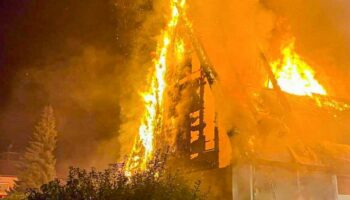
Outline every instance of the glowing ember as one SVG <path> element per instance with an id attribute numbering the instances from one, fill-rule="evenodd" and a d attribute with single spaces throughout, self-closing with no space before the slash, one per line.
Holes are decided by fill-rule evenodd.
<path id="1" fill-rule="evenodd" d="M 283 56 L 283 60 L 277 60 L 271 63 L 272 70 L 275 76 L 278 83 L 282 90 L 288 93 L 305 96 L 306 95 L 311 96 L 314 94 L 326 95 L 327 93 L 323 86 L 315 79 L 315 73 L 311 67 L 299 57 L 299 55 L 294 52 L 294 41 L 292 41 L 283 48 L 282 52 Z M 272 85 L 270 82 L 268 87 L 272 89 Z"/>
<path id="2" fill-rule="evenodd" d="M 161 39 L 158 43 L 157 48 L 157 56 L 154 60 L 154 72 L 153 72 L 149 90 L 143 94 L 143 98 L 145 107 L 145 111 L 143 115 L 139 129 L 139 134 L 135 142 L 129 159 L 126 164 L 125 170 L 127 175 L 132 175 L 133 172 L 140 170 L 145 170 L 149 161 L 153 159 L 155 147 L 154 137 L 162 131 L 163 110 L 163 100 L 166 87 L 166 82 L 165 77 L 167 70 L 167 57 L 169 48 L 173 41 L 175 30 L 179 20 L 180 14 L 184 8 L 186 1 L 184 0 L 170 0 L 171 16 L 166 27 L 162 33 Z"/>

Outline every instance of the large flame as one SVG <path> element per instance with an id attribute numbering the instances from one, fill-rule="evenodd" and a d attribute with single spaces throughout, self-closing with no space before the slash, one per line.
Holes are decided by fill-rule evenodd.
<path id="1" fill-rule="evenodd" d="M 302 96 L 308 96 L 315 100 L 316 104 L 320 107 L 326 107 L 334 109 L 341 111 L 349 110 L 350 108 L 348 104 L 327 98 L 327 92 L 325 88 L 318 81 L 315 77 L 315 73 L 311 66 L 306 63 L 294 50 L 295 40 L 293 39 L 283 47 L 282 50 L 282 54 L 283 58 L 277 60 L 270 63 L 273 73 L 282 91 L 292 94 Z M 266 85 L 270 88 L 273 88 L 272 82 L 268 81 Z"/>
<path id="2" fill-rule="evenodd" d="M 297 95 L 306 96 L 304 95 L 311 96 L 315 94 L 326 95 L 327 93 L 323 86 L 315 79 L 315 73 L 313 69 L 304 61 L 300 58 L 298 54 L 294 50 L 294 40 L 293 40 L 285 46 L 282 50 L 283 59 L 279 59 L 271 63 L 272 70 L 276 78 L 278 84 L 281 88 L 285 92 Z M 271 81 L 267 87 L 272 88 Z"/>
<path id="3" fill-rule="evenodd" d="M 174 40 L 175 30 L 179 21 L 181 12 L 182 12 L 185 6 L 186 0 L 170 0 L 171 14 L 167 25 L 163 31 L 160 40 L 157 45 L 156 57 L 154 60 L 154 69 L 151 80 L 149 90 L 142 95 L 145 107 L 145 111 L 143 115 L 139 129 L 139 133 L 135 141 L 129 158 L 126 164 L 125 170 L 127 175 L 131 175 L 133 172 L 145 170 L 149 161 L 153 159 L 155 148 L 155 136 L 162 131 L 163 119 L 163 114 L 164 110 L 163 106 L 164 102 L 164 95 L 166 87 L 166 78 L 165 80 L 167 69 L 167 59 L 169 48 Z"/>

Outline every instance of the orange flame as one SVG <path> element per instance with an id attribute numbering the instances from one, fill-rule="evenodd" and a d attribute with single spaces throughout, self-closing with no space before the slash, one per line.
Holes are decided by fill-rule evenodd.
<path id="1" fill-rule="evenodd" d="M 294 50 L 295 40 L 293 39 L 282 48 L 282 52 L 283 58 L 272 62 L 270 64 L 278 84 L 283 91 L 292 94 L 302 96 L 309 96 L 315 100 L 316 104 L 320 107 L 327 107 L 341 111 L 349 110 L 350 108 L 348 104 L 340 102 L 326 98 L 327 92 L 325 88 L 316 80 L 314 70 L 303 60 L 300 57 Z M 268 81 L 266 86 L 269 88 L 273 88 L 272 82 Z"/>
<path id="2" fill-rule="evenodd" d="M 156 54 L 157 53 L 156 59 L 154 59 L 154 72 L 153 72 L 149 90 L 142 95 L 145 107 L 145 111 L 142 118 L 138 136 L 135 142 L 129 158 L 126 164 L 125 170 L 127 175 L 132 175 L 133 172 L 140 170 L 145 170 L 148 162 L 153 159 L 155 147 L 154 141 L 155 135 L 160 133 L 162 129 L 164 95 L 166 87 L 166 82 L 165 77 L 167 70 L 167 59 L 169 47 L 173 42 L 175 31 L 179 21 L 180 15 L 185 6 L 186 0 L 170 0 L 171 13 L 171 17 L 170 17 L 166 27 L 162 33 L 161 40 L 158 42 Z"/>
<path id="3" fill-rule="evenodd" d="M 314 94 L 327 95 L 327 93 L 323 86 L 315 79 L 315 73 L 312 68 L 295 53 L 294 48 L 294 40 L 293 40 L 285 46 L 282 50 L 283 60 L 279 59 L 271 63 L 272 70 L 277 80 L 278 84 L 284 92 L 302 96 L 311 96 Z M 272 88 L 272 84 L 270 81 L 267 87 Z"/>

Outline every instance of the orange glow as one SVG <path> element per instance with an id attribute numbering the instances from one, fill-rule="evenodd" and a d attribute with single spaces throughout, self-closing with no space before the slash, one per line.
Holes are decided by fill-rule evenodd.
<path id="1" fill-rule="evenodd" d="M 164 97 L 166 86 L 167 86 L 165 77 L 167 72 L 167 59 L 169 48 L 173 42 L 176 27 L 177 27 L 181 13 L 184 9 L 186 1 L 184 0 L 170 0 L 171 15 L 167 24 L 167 25 L 163 31 L 157 46 L 156 57 L 154 60 L 154 69 L 148 91 L 142 94 L 145 108 L 145 111 L 141 120 L 141 124 L 139 128 L 139 133 L 134 144 L 125 168 L 126 173 L 129 177 L 131 175 L 136 171 L 142 171 L 146 169 L 147 163 L 153 159 L 155 148 L 155 136 L 161 134 L 163 123 L 164 101 Z"/>
<path id="2" fill-rule="evenodd" d="M 282 54 L 283 58 L 277 60 L 270 63 L 273 73 L 282 91 L 292 94 L 302 96 L 308 96 L 314 99 L 318 107 L 326 107 L 341 111 L 349 110 L 350 106 L 347 104 L 326 98 L 327 92 L 323 85 L 321 85 L 315 77 L 315 73 L 311 66 L 308 65 L 294 50 L 295 39 L 293 39 L 282 48 Z M 273 88 L 272 82 L 268 81 L 267 84 L 268 88 Z"/>

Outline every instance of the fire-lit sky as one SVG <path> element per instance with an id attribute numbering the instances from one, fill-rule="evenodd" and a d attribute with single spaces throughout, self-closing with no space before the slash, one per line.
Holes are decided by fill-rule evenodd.
<path id="1" fill-rule="evenodd" d="M 83 154 L 97 155 L 108 160 L 118 153 L 119 145 L 110 152 L 111 156 L 105 154 L 101 145 L 109 147 L 111 141 L 117 141 L 120 122 L 135 120 L 133 115 L 120 115 L 120 110 L 124 113 L 136 113 L 139 105 L 123 106 L 123 100 L 138 97 L 138 91 L 143 89 L 147 68 L 125 64 L 132 58 L 138 45 L 143 47 L 144 57 L 138 58 L 137 62 L 148 62 L 152 56 L 151 52 L 155 46 L 154 36 L 161 25 L 160 19 L 162 7 L 160 1 L 154 1 L 156 6 L 152 6 L 151 1 L 110 0 L 88 0 L 84 1 L 56 0 L 0 0 L 0 150 L 4 150 L 11 142 L 17 150 L 21 150 L 33 129 L 33 125 L 44 105 L 50 103 L 55 108 L 61 140 L 59 144 L 65 147 L 58 150 L 61 158 L 69 163 L 91 164 Z M 350 3 L 339 0 L 321 0 L 315 1 L 293 0 L 250 0 L 246 1 L 234 0 L 188 0 L 189 15 L 193 21 L 195 31 L 204 44 L 229 94 L 237 90 L 235 79 L 238 73 L 243 80 L 256 80 L 259 73 L 254 67 L 256 43 L 260 43 L 274 55 L 280 50 L 275 42 L 280 39 L 281 28 L 277 25 L 280 17 L 284 16 L 296 41 L 296 49 L 314 67 L 319 79 L 331 94 L 347 98 L 350 60 L 350 27 L 347 22 L 350 17 Z M 155 15 L 149 20 L 148 15 Z"/>

